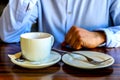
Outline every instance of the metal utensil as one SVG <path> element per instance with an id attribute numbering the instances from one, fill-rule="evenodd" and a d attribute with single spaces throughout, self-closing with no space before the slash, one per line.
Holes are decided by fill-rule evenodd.
<path id="1" fill-rule="evenodd" d="M 26 60 L 24 59 L 18 58 L 14 59 L 19 62 L 24 62 Z"/>
<path id="2" fill-rule="evenodd" d="M 21 55 L 20 57 L 15 59 L 16 61 L 20 62 L 24 62 L 25 60 L 25 58 Z"/>
<path id="3" fill-rule="evenodd" d="M 80 55 L 85 57 L 90 64 L 92 64 L 97 65 L 107 61 L 111 59 L 112 58 L 109 58 L 105 60 L 101 61 L 97 61 L 92 58 L 89 57 L 83 54 L 75 52 L 70 52 L 62 50 L 56 49 L 57 48 L 52 48 L 52 50 L 57 52 L 62 53 L 69 54 L 72 58 L 76 59 L 78 58 L 76 58 L 71 54 L 75 54 Z"/>

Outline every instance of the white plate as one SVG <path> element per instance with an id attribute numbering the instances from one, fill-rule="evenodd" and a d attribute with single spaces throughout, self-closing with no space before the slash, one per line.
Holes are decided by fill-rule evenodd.
<path id="1" fill-rule="evenodd" d="M 19 58 L 21 56 L 21 52 L 19 52 L 13 55 L 8 54 L 10 55 L 8 55 L 13 63 L 19 66 L 26 68 L 34 69 L 38 69 L 48 67 L 56 63 L 61 59 L 61 55 L 59 53 L 52 51 L 51 50 L 51 55 L 43 61 L 37 62 L 31 62 L 27 60 L 26 60 L 22 62 L 17 61 L 16 58 Z"/>
<path id="2" fill-rule="evenodd" d="M 98 52 L 90 51 L 75 51 L 75 52 L 83 54 L 92 58 L 99 61 L 105 60 L 109 58 L 111 58 L 111 59 L 101 64 L 97 65 L 95 65 L 88 63 L 85 57 L 75 54 L 71 54 L 76 58 L 78 59 L 75 59 L 68 54 L 64 54 L 62 58 L 63 62 L 71 66 L 83 69 L 93 69 L 104 68 L 110 66 L 114 63 L 114 61 L 113 57 L 107 54 L 102 53 Z"/>

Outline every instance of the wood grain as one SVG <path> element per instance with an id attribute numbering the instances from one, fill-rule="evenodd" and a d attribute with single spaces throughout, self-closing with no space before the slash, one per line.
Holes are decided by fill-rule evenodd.
<path id="1" fill-rule="evenodd" d="M 89 70 L 80 69 L 69 66 L 65 64 L 61 61 L 60 61 L 56 64 L 52 66 L 42 69 L 28 69 L 20 67 L 12 63 L 8 57 L 8 54 L 14 54 L 21 51 L 19 43 L 9 44 L 4 43 L 0 43 L 0 80 L 120 80 L 120 48 L 103 48 L 105 47 L 100 48 L 90 49 L 92 51 L 105 52 L 103 53 L 111 55 L 115 60 L 115 62 L 112 66 L 105 68 L 101 69 Z"/>

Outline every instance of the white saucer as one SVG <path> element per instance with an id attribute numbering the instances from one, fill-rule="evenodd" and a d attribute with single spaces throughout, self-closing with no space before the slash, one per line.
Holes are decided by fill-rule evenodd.
<path id="1" fill-rule="evenodd" d="M 83 54 L 92 58 L 99 61 L 105 60 L 109 58 L 111 58 L 111 59 L 103 63 L 98 65 L 94 65 L 87 62 L 86 58 L 82 56 L 76 54 L 72 54 L 75 58 L 72 57 L 68 54 L 64 54 L 62 58 L 63 62 L 71 66 L 83 69 L 93 69 L 104 68 L 110 66 L 114 63 L 114 61 L 113 57 L 107 54 L 98 52 L 88 51 L 75 51 L 75 52 Z M 78 59 L 75 59 L 76 58 Z"/>
<path id="2" fill-rule="evenodd" d="M 17 65 L 25 68 L 36 69 L 45 68 L 50 66 L 56 63 L 61 59 L 61 55 L 59 53 L 52 51 L 51 50 L 51 55 L 46 59 L 44 61 L 36 62 L 31 62 L 27 60 L 26 60 L 22 62 L 17 61 L 16 58 L 19 58 L 21 56 L 21 52 L 19 52 L 13 55 L 10 54 L 8 55 L 13 63 Z"/>

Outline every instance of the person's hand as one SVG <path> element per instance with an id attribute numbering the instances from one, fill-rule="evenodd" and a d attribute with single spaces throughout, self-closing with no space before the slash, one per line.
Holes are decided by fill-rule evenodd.
<path id="1" fill-rule="evenodd" d="M 75 49 L 79 50 L 77 49 L 86 48 L 94 48 L 101 44 L 105 42 L 105 37 L 106 37 L 104 33 L 105 32 L 98 31 L 100 32 L 91 32 L 87 30 L 80 28 L 79 28 L 75 26 L 73 26 L 68 32 L 65 37 L 65 41 L 62 43 L 62 47 L 63 46 L 69 45 L 71 48 Z"/>

